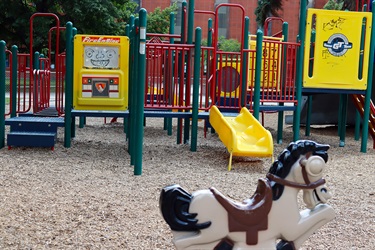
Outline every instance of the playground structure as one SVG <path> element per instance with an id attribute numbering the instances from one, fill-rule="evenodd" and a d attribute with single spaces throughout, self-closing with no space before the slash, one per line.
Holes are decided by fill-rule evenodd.
<path id="1" fill-rule="evenodd" d="M 294 111 L 294 140 L 298 139 L 302 93 L 319 92 L 320 88 L 305 88 L 302 84 L 303 61 L 304 55 L 299 49 L 310 42 L 311 38 L 305 38 L 304 24 L 306 15 L 304 8 L 305 3 L 301 3 L 300 41 L 296 42 L 288 42 L 287 22 L 283 24 L 282 36 L 278 33 L 278 39 L 266 37 L 261 31 L 257 32 L 255 41 L 248 38 L 248 20 L 241 5 L 232 4 L 219 4 L 214 12 L 194 10 L 194 1 L 190 1 L 187 13 L 187 4 L 183 2 L 183 23 L 187 23 L 187 28 L 179 35 L 175 35 L 172 21 L 169 34 L 146 34 L 146 11 L 142 8 L 139 18 L 132 18 L 125 32 L 130 44 L 129 55 L 123 55 L 119 60 L 129 60 L 128 103 L 117 107 L 98 108 L 104 103 L 101 99 L 84 100 L 91 103 L 89 107 L 77 108 L 78 92 L 84 90 L 76 87 L 82 84 L 73 67 L 73 43 L 76 32 L 71 23 L 61 28 L 54 14 L 50 15 L 56 19 L 56 26 L 50 29 L 58 36 L 61 30 L 65 30 L 67 43 L 65 52 L 59 51 L 59 44 L 55 43 L 56 87 L 51 85 L 51 53 L 46 57 L 42 57 L 36 52 L 29 55 L 18 55 L 16 46 L 1 57 L 3 79 L 5 83 L 5 56 L 9 57 L 12 80 L 10 97 L 9 118 L 3 123 L 11 126 L 11 132 L 8 136 L 8 145 L 21 145 L 26 140 L 41 142 L 40 136 L 48 138 L 42 146 L 53 147 L 57 127 L 64 127 L 64 147 L 70 147 L 71 138 L 74 137 L 75 117 L 80 117 L 80 126 L 84 123 L 84 117 L 125 117 L 124 128 L 129 137 L 128 144 L 131 157 L 131 165 L 135 165 L 135 174 L 141 174 L 142 158 L 143 117 L 164 117 L 170 134 L 170 118 L 178 118 L 178 144 L 181 140 L 183 127 L 184 142 L 190 141 L 192 151 L 196 151 L 197 139 L 197 124 L 198 118 L 208 119 L 209 110 L 215 105 L 222 111 L 238 113 L 241 108 L 245 107 L 252 112 L 255 119 L 259 119 L 259 112 L 272 111 L 279 111 L 279 120 L 277 141 L 281 143 L 282 137 L 283 111 Z M 243 32 L 240 52 L 225 52 L 217 50 L 219 8 L 236 8 L 242 13 L 240 19 Z M 360 89 L 354 93 L 365 97 L 359 99 L 364 121 L 370 121 L 370 126 L 374 127 L 374 115 L 370 116 L 370 97 L 372 81 L 372 63 L 363 64 L 362 82 L 366 81 L 365 77 L 368 73 L 366 89 Z M 198 27 L 195 31 L 195 41 L 193 45 L 193 15 L 206 14 L 214 18 L 214 25 L 212 29 L 212 19 L 208 20 L 209 29 L 207 46 L 201 46 L 201 31 Z M 373 55 L 372 29 L 367 29 L 366 36 L 367 42 L 364 48 L 367 52 L 362 58 L 364 62 L 369 60 L 368 55 Z M 369 124 L 363 122 L 361 151 L 365 153 Z M 345 95 L 350 90 L 332 87 L 324 90 Z M 53 129 L 50 131 L 34 130 L 41 122 L 47 122 L 45 127 Z M 51 107 L 51 90 L 53 86 L 56 90 L 55 107 Z M 367 24 L 372 23 L 371 14 L 367 14 Z M 344 131 L 345 119 L 341 119 L 341 131 Z M 344 140 L 345 133 L 341 133 L 340 141 Z M 38 116 L 37 122 L 29 116 L 33 117 Z M 373 128 L 370 133 L 374 137 L 375 133 Z M 41 118 L 47 114 L 49 120 Z M 175 43 L 175 39 L 179 39 L 180 43 Z M 102 80 L 98 86 L 104 86 Z M 32 38 L 29 45 L 32 49 Z"/>
<path id="2" fill-rule="evenodd" d="M 372 61 L 370 56 L 370 39 L 372 38 L 371 25 L 372 17 L 370 12 L 347 12 L 316 10 L 308 9 L 307 22 L 305 60 L 305 64 L 310 66 L 304 71 L 303 92 L 310 96 L 317 93 L 336 93 L 340 94 L 339 123 L 340 146 L 344 146 L 345 134 L 345 126 L 347 117 L 346 110 L 348 94 L 351 95 L 355 106 L 358 112 L 363 116 L 365 112 L 364 105 L 366 97 L 371 99 L 371 90 L 372 80 L 368 81 L 368 77 L 372 77 L 368 70 Z M 370 115 L 368 124 L 371 136 L 375 139 L 373 106 L 372 100 L 366 100 L 369 101 Z M 359 127 L 359 119 L 356 119 L 356 126 Z M 311 106 L 311 99 L 308 105 Z M 375 149 L 375 140 L 373 146 Z"/>

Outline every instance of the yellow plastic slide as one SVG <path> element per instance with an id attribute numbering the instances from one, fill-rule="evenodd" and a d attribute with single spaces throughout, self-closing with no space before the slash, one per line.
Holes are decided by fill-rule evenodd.
<path id="1" fill-rule="evenodd" d="M 271 133 L 266 129 L 259 122 L 249 111 L 246 107 L 242 108 L 239 115 L 235 117 L 227 116 L 226 118 L 215 105 L 210 109 L 209 118 L 210 123 L 218 134 L 220 139 L 226 147 L 230 155 L 228 167 L 228 171 L 231 171 L 232 155 L 237 156 L 262 157 L 273 157 L 273 141 Z"/>

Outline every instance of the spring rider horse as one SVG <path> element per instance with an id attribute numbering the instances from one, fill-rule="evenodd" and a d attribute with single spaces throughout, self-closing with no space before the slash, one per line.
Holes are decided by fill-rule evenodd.
<path id="1" fill-rule="evenodd" d="M 190 194 L 178 185 L 171 185 L 162 189 L 160 196 L 160 209 L 165 221 L 169 224 L 173 234 L 173 242 L 178 250 L 187 249 L 213 249 L 217 250 L 244 249 L 298 249 L 311 234 L 336 216 L 331 206 L 325 204 L 331 196 L 325 184 L 323 173 L 328 157 L 327 151 L 329 146 L 306 140 L 301 140 L 292 143 L 283 151 L 272 165 L 265 178 L 259 179 L 257 188 L 252 197 L 242 202 L 237 202 L 226 197 L 214 188 L 196 191 Z M 303 190 L 303 198 L 306 208 L 300 212 L 297 196 L 300 190 Z"/>

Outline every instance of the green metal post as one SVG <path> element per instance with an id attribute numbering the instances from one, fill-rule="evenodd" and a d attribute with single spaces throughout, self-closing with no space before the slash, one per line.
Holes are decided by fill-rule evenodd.
<path id="1" fill-rule="evenodd" d="M 312 95 L 308 95 L 307 106 L 306 126 L 305 129 L 305 135 L 308 136 L 310 135 L 311 122 L 312 106 L 313 102 L 312 101 Z M 309 61 L 309 66 L 308 64 L 309 75 L 312 76 L 313 66 L 313 62 L 311 61 Z M 315 43 L 316 36 L 316 32 L 312 30 L 311 35 L 311 43 Z M 312 47 L 310 49 L 310 55 L 309 53 L 310 58 L 313 58 L 314 56 L 314 50 L 311 49 Z"/>
<path id="2" fill-rule="evenodd" d="M 360 46 L 360 50 L 359 69 L 359 74 L 358 78 L 360 79 L 364 76 L 362 76 L 363 68 L 363 52 L 364 48 L 365 36 L 362 36 Z M 361 116 L 358 110 L 356 110 L 355 113 L 355 134 L 354 136 L 355 140 L 359 140 L 360 136 L 360 130 Z M 365 32 L 366 25 L 366 21 L 364 20 L 363 19 L 362 28 L 362 34 L 366 33 Z M 364 5 L 364 11 L 366 11 L 367 7 L 368 6 Z M 372 63 L 371 61 L 370 59 L 370 63 Z"/>
<path id="3" fill-rule="evenodd" d="M 358 141 L 360 137 L 360 129 L 361 115 L 357 109 L 355 112 L 355 132 L 354 137 L 356 141 Z"/>
<path id="4" fill-rule="evenodd" d="M 169 135 L 172 135 L 172 118 L 164 118 L 164 127 L 167 131 L 168 136 Z M 175 17 L 173 12 L 171 12 L 170 15 L 170 25 L 169 34 L 174 34 L 175 32 L 175 22 L 174 24 Z M 172 69 L 170 73 L 173 74 L 173 69 L 176 62 L 174 60 L 174 55 L 170 55 L 172 56 L 173 63 L 172 61 Z M 174 38 L 170 38 L 170 44 L 174 44 Z M 174 53 L 173 51 L 172 53 Z M 180 79 L 181 81 L 181 78 Z"/>
<path id="5" fill-rule="evenodd" d="M 195 4 L 194 0 L 190 0 L 189 2 L 188 13 L 188 18 L 187 37 L 187 44 L 192 44 L 193 42 L 194 21 L 194 8 Z M 184 121 L 184 143 L 188 142 L 189 134 L 190 120 L 187 118 L 185 118 Z M 190 66 L 189 64 L 188 68 Z"/>
<path id="6" fill-rule="evenodd" d="M 277 143 L 280 144 L 282 143 L 283 125 L 284 116 L 284 112 L 283 111 L 279 111 L 278 114 L 278 120 L 277 139 Z M 282 29 L 283 41 L 286 42 L 288 41 L 288 23 L 286 22 L 284 22 L 282 26 Z M 281 89 L 285 90 L 284 89 L 286 78 L 286 66 L 287 62 L 285 60 L 281 63 L 283 63 L 283 69 L 282 76 L 283 74 L 282 84 L 283 88 Z M 284 53 L 283 57 L 286 58 L 287 54 L 287 50 L 285 49 L 284 49 Z M 279 106 L 284 106 L 284 103 L 279 103 Z M 284 47 L 285 48 L 286 48 L 287 45 L 283 45 Z M 284 94 L 286 93 L 281 93 Z"/>
<path id="7" fill-rule="evenodd" d="M 189 26 L 189 16 L 188 19 L 188 23 L 187 21 L 184 14 L 184 11 L 187 7 L 187 3 L 184 1 L 182 4 L 182 18 L 183 16 L 181 23 L 181 43 L 183 44 L 187 41 L 185 31 L 186 24 L 187 22 Z M 183 119 L 179 118 L 177 120 L 177 144 L 180 144 L 181 142 L 181 138 L 180 136 L 182 132 L 181 130 L 182 124 L 182 120 Z M 182 57 L 185 57 L 185 55 L 181 53 L 179 56 L 179 61 L 180 67 L 184 67 L 184 65 L 182 65 Z M 194 6 L 192 8 L 194 11 Z M 188 14 L 190 17 L 190 12 Z M 189 4 L 189 8 L 190 10 L 190 6 Z M 179 76 L 182 77 L 184 76 Z M 191 5 L 191 2 L 190 3 Z M 188 28 L 189 30 L 189 27 Z M 191 36 L 192 38 L 192 35 Z"/>
<path id="8" fill-rule="evenodd" d="M 213 23 L 211 22 L 213 22 L 211 18 L 209 18 L 208 21 L 208 27 L 207 42 L 207 46 L 210 47 L 212 46 L 212 32 L 213 34 L 212 29 Z M 208 55 L 207 56 L 207 60 L 209 60 Z"/>
<path id="9" fill-rule="evenodd" d="M 132 14 L 129 19 L 129 23 L 126 26 L 125 35 L 129 37 L 130 48 L 129 49 L 129 69 L 128 67 L 129 73 L 129 77 L 128 84 L 129 82 L 128 91 L 128 109 L 130 113 L 131 99 L 131 89 L 132 83 L 131 79 L 132 75 L 132 58 L 134 54 L 132 54 L 133 43 L 132 45 L 133 40 L 134 21 L 134 17 Z M 130 127 L 130 116 L 127 117 L 129 118 L 124 118 L 124 131 L 126 134 L 126 138 L 128 141 L 128 149 L 129 151 L 129 147 Z"/>
<path id="10" fill-rule="evenodd" d="M 87 118 L 83 116 L 79 116 L 79 128 L 83 128 L 85 124 L 86 119 Z M 74 137 L 73 135 L 72 137 Z"/>
<path id="11" fill-rule="evenodd" d="M 129 37 L 130 35 L 130 27 L 128 23 L 125 27 L 125 36 Z"/>
<path id="12" fill-rule="evenodd" d="M 134 169 L 134 175 L 142 175 L 142 164 L 143 142 L 143 134 L 144 130 L 143 126 L 144 110 L 144 94 L 145 90 L 146 70 L 145 72 L 146 64 L 146 33 L 147 15 L 147 11 L 142 8 L 139 13 L 139 37 L 138 66 L 138 70 L 139 74 L 138 75 L 137 101 L 136 110 L 137 110 L 136 117 L 137 122 L 136 139 L 136 149 L 135 151 L 136 155 Z"/>
<path id="13" fill-rule="evenodd" d="M 340 94 L 339 112 L 338 127 L 340 140 L 339 145 L 340 147 L 344 147 L 345 145 L 346 124 L 347 118 L 347 111 L 348 99 L 348 95 L 346 94 Z"/>
<path id="14" fill-rule="evenodd" d="M 249 49 L 249 34 L 248 36 L 249 30 L 249 26 L 250 22 L 248 16 L 246 16 L 244 22 L 244 31 L 243 48 L 244 50 L 241 56 L 242 57 L 241 62 L 242 80 L 241 87 L 242 85 L 241 92 L 241 107 L 242 107 L 246 106 L 247 98 L 247 89 L 248 83 L 247 85 L 248 78 L 247 80 L 248 70 L 248 62 L 247 64 L 248 58 L 248 51 L 245 51 Z"/>
<path id="15" fill-rule="evenodd" d="M 186 37 L 185 30 L 187 22 L 186 17 L 184 13 L 185 13 L 185 9 L 187 8 L 187 2 L 185 1 L 182 2 L 181 17 L 182 15 L 181 24 L 181 44 L 184 44 L 186 41 Z"/>
<path id="16" fill-rule="evenodd" d="M 195 31 L 195 39 L 194 62 L 194 66 L 193 89 L 192 112 L 192 121 L 191 144 L 191 151 L 197 151 L 197 145 L 198 123 L 198 116 L 199 94 L 199 88 L 200 72 L 201 46 L 202 32 L 200 27 L 198 27 Z"/>
<path id="17" fill-rule="evenodd" d="M 133 69 L 134 51 L 134 38 L 135 28 L 134 26 L 135 18 L 132 14 L 129 19 L 129 24 L 127 25 L 129 28 L 129 35 L 128 33 L 130 43 L 129 54 L 129 77 L 128 84 L 129 82 L 128 91 L 128 108 L 129 112 L 128 123 L 127 128 L 124 128 L 127 134 L 128 144 L 128 151 L 130 152 L 131 147 L 130 142 L 131 132 L 130 134 L 131 128 L 131 107 L 133 98 L 132 97 L 132 89 L 133 83 L 132 79 L 133 75 L 132 67 Z"/>
<path id="18" fill-rule="evenodd" d="M 126 140 L 128 137 L 128 133 L 129 123 L 129 119 L 126 117 L 124 117 L 123 128 L 123 130 L 126 135 Z M 125 36 L 130 37 L 130 27 L 128 23 L 125 28 Z M 129 89 L 127 95 L 129 96 Z M 128 69 L 129 71 L 130 73 L 130 69 Z M 130 52 L 129 55 L 130 57 Z M 129 101 L 129 98 L 128 99 Z"/>
<path id="19" fill-rule="evenodd" d="M 368 81 L 367 88 L 365 96 L 365 100 L 364 107 L 362 131 L 361 148 L 361 152 L 366 153 L 367 151 L 367 146 L 368 134 L 369 124 L 368 124 L 370 115 L 370 111 L 371 97 L 372 91 L 373 69 L 374 65 L 373 61 L 373 58 L 375 50 L 375 33 L 374 29 L 371 29 L 370 51 L 369 56 L 370 54 L 370 61 L 368 71 Z M 371 27 L 375 27 L 375 17 L 374 19 L 375 13 L 375 2 L 372 2 L 372 17 L 373 15 Z"/>
<path id="20" fill-rule="evenodd" d="M 13 45 L 11 49 L 12 53 L 12 78 L 11 87 L 10 85 L 12 95 L 11 112 L 10 116 L 13 117 L 17 116 L 16 115 L 17 103 L 16 98 L 17 100 L 17 80 L 18 58 L 18 49 L 16 45 Z"/>
<path id="21" fill-rule="evenodd" d="M 71 113 L 73 97 L 73 27 L 71 22 L 66 23 L 66 69 L 65 86 L 66 84 L 65 91 L 65 115 L 64 138 L 64 147 L 69 148 L 71 147 L 71 129 L 72 117 Z"/>
<path id="22" fill-rule="evenodd" d="M 40 57 L 40 53 L 38 52 L 34 52 L 34 65 L 33 63 L 34 67 L 33 65 L 34 69 L 38 70 L 39 69 L 40 69 L 39 59 Z"/>
<path id="23" fill-rule="evenodd" d="M 76 121 L 75 117 L 72 117 L 71 122 L 71 138 L 74 138 L 76 135 Z M 74 86 L 73 69 L 72 71 L 72 95 L 71 93 L 72 102 L 71 106 L 73 110 L 73 94 Z M 73 40 L 74 42 L 74 38 L 78 31 L 77 32 L 77 28 L 73 27 L 72 30 L 72 42 Z M 74 61 L 74 49 L 73 42 L 72 43 L 72 53 L 73 63 Z M 81 117 L 79 118 L 82 119 L 83 126 L 84 125 L 86 124 L 86 117 L 81 118 Z M 74 62 L 72 65 L 72 66 L 74 70 Z M 81 120 L 79 121 L 80 123 L 81 121 Z"/>
<path id="24" fill-rule="evenodd" d="M 341 139 L 341 137 L 340 137 L 341 133 L 342 118 L 343 110 L 343 105 L 342 107 L 343 103 L 342 101 L 343 99 L 343 94 L 339 94 L 339 101 L 338 114 L 337 118 L 338 116 L 338 123 L 337 128 L 338 126 L 337 134 L 340 138 L 340 141 Z"/>
<path id="25" fill-rule="evenodd" d="M 193 39 L 194 21 L 194 7 L 195 5 L 194 0 L 189 0 L 188 14 L 188 18 L 187 35 L 187 44 L 191 44 L 193 43 Z"/>
<path id="26" fill-rule="evenodd" d="M 187 40 L 187 44 L 193 44 L 193 40 L 194 22 L 194 7 L 195 5 L 194 0 L 190 0 L 189 2 L 188 15 Z M 190 119 L 186 118 L 184 120 L 184 137 L 183 139 L 184 143 L 187 143 L 189 139 L 190 125 Z M 187 65 L 187 67 L 190 67 L 192 65 Z M 188 112 L 188 110 L 185 110 L 185 112 Z M 186 98 L 189 98 L 187 95 Z"/>
<path id="27" fill-rule="evenodd" d="M 139 25 L 139 17 L 134 18 L 133 40 L 132 53 L 133 56 L 131 68 L 131 78 L 130 97 L 131 104 L 129 107 L 130 130 L 129 137 L 129 152 L 131 156 L 131 165 L 135 165 L 136 149 L 136 134 L 137 126 L 143 126 L 143 122 L 138 125 L 136 117 L 137 111 L 137 101 L 136 96 L 137 98 L 138 80 L 138 66 L 139 52 L 138 54 L 139 48 L 139 35 L 137 35 L 137 29 Z"/>
<path id="28" fill-rule="evenodd" d="M 212 40 L 213 30 L 212 26 L 213 26 L 211 17 L 210 19 L 209 17 L 208 22 L 208 26 L 207 43 L 207 47 L 212 47 Z M 207 49 L 206 54 L 206 61 L 207 69 L 206 67 L 207 73 L 206 71 L 206 76 L 210 76 L 211 74 L 210 62 L 211 58 L 211 51 L 210 53 Z M 214 128 L 211 125 L 211 133 L 214 134 L 215 132 Z M 211 91 L 211 87 L 210 86 L 209 91 Z M 211 97 L 211 92 L 210 95 Z"/>
<path id="29" fill-rule="evenodd" d="M 262 50 L 263 32 L 259 29 L 258 28 L 256 39 L 256 49 L 255 70 L 255 78 L 254 89 L 253 110 L 253 114 L 256 119 L 259 120 L 259 116 L 260 96 L 261 68 L 262 64 Z"/>
<path id="30" fill-rule="evenodd" d="M 300 125 L 301 112 L 302 100 L 302 79 L 303 69 L 304 53 L 303 51 L 305 46 L 306 18 L 306 7 L 307 1 L 300 1 L 299 29 L 299 33 L 298 35 L 300 44 L 299 53 L 297 53 L 296 79 L 296 94 L 297 104 L 296 108 L 294 112 L 293 121 L 293 140 L 295 141 L 299 139 Z"/>
<path id="31" fill-rule="evenodd" d="M 6 48 L 6 44 L 5 41 L 1 40 L 0 43 L 0 98 L 0 128 L 0 148 L 3 148 L 5 145 L 5 95 L 6 95 L 5 91 L 6 71 L 6 56 L 5 52 Z"/>
<path id="32" fill-rule="evenodd" d="M 311 118 L 312 108 L 313 102 L 312 97 L 310 94 L 307 98 L 307 108 L 306 123 L 305 134 L 306 136 L 310 136 L 311 128 Z"/>
<path id="33" fill-rule="evenodd" d="M 169 30 L 169 34 L 173 35 L 175 32 L 175 16 L 174 12 L 171 12 L 170 15 L 170 21 Z M 172 36 L 170 39 L 170 43 L 173 44 L 174 44 L 174 39 Z"/>

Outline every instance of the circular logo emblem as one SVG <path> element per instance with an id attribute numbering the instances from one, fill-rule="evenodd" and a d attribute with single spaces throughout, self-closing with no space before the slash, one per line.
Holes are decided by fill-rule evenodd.
<path id="1" fill-rule="evenodd" d="M 350 43 L 345 35 L 341 34 L 332 34 L 329 39 L 323 43 L 323 47 L 327 48 L 330 54 L 337 57 L 343 56 L 348 50 L 352 48 L 352 43 Z"/>

